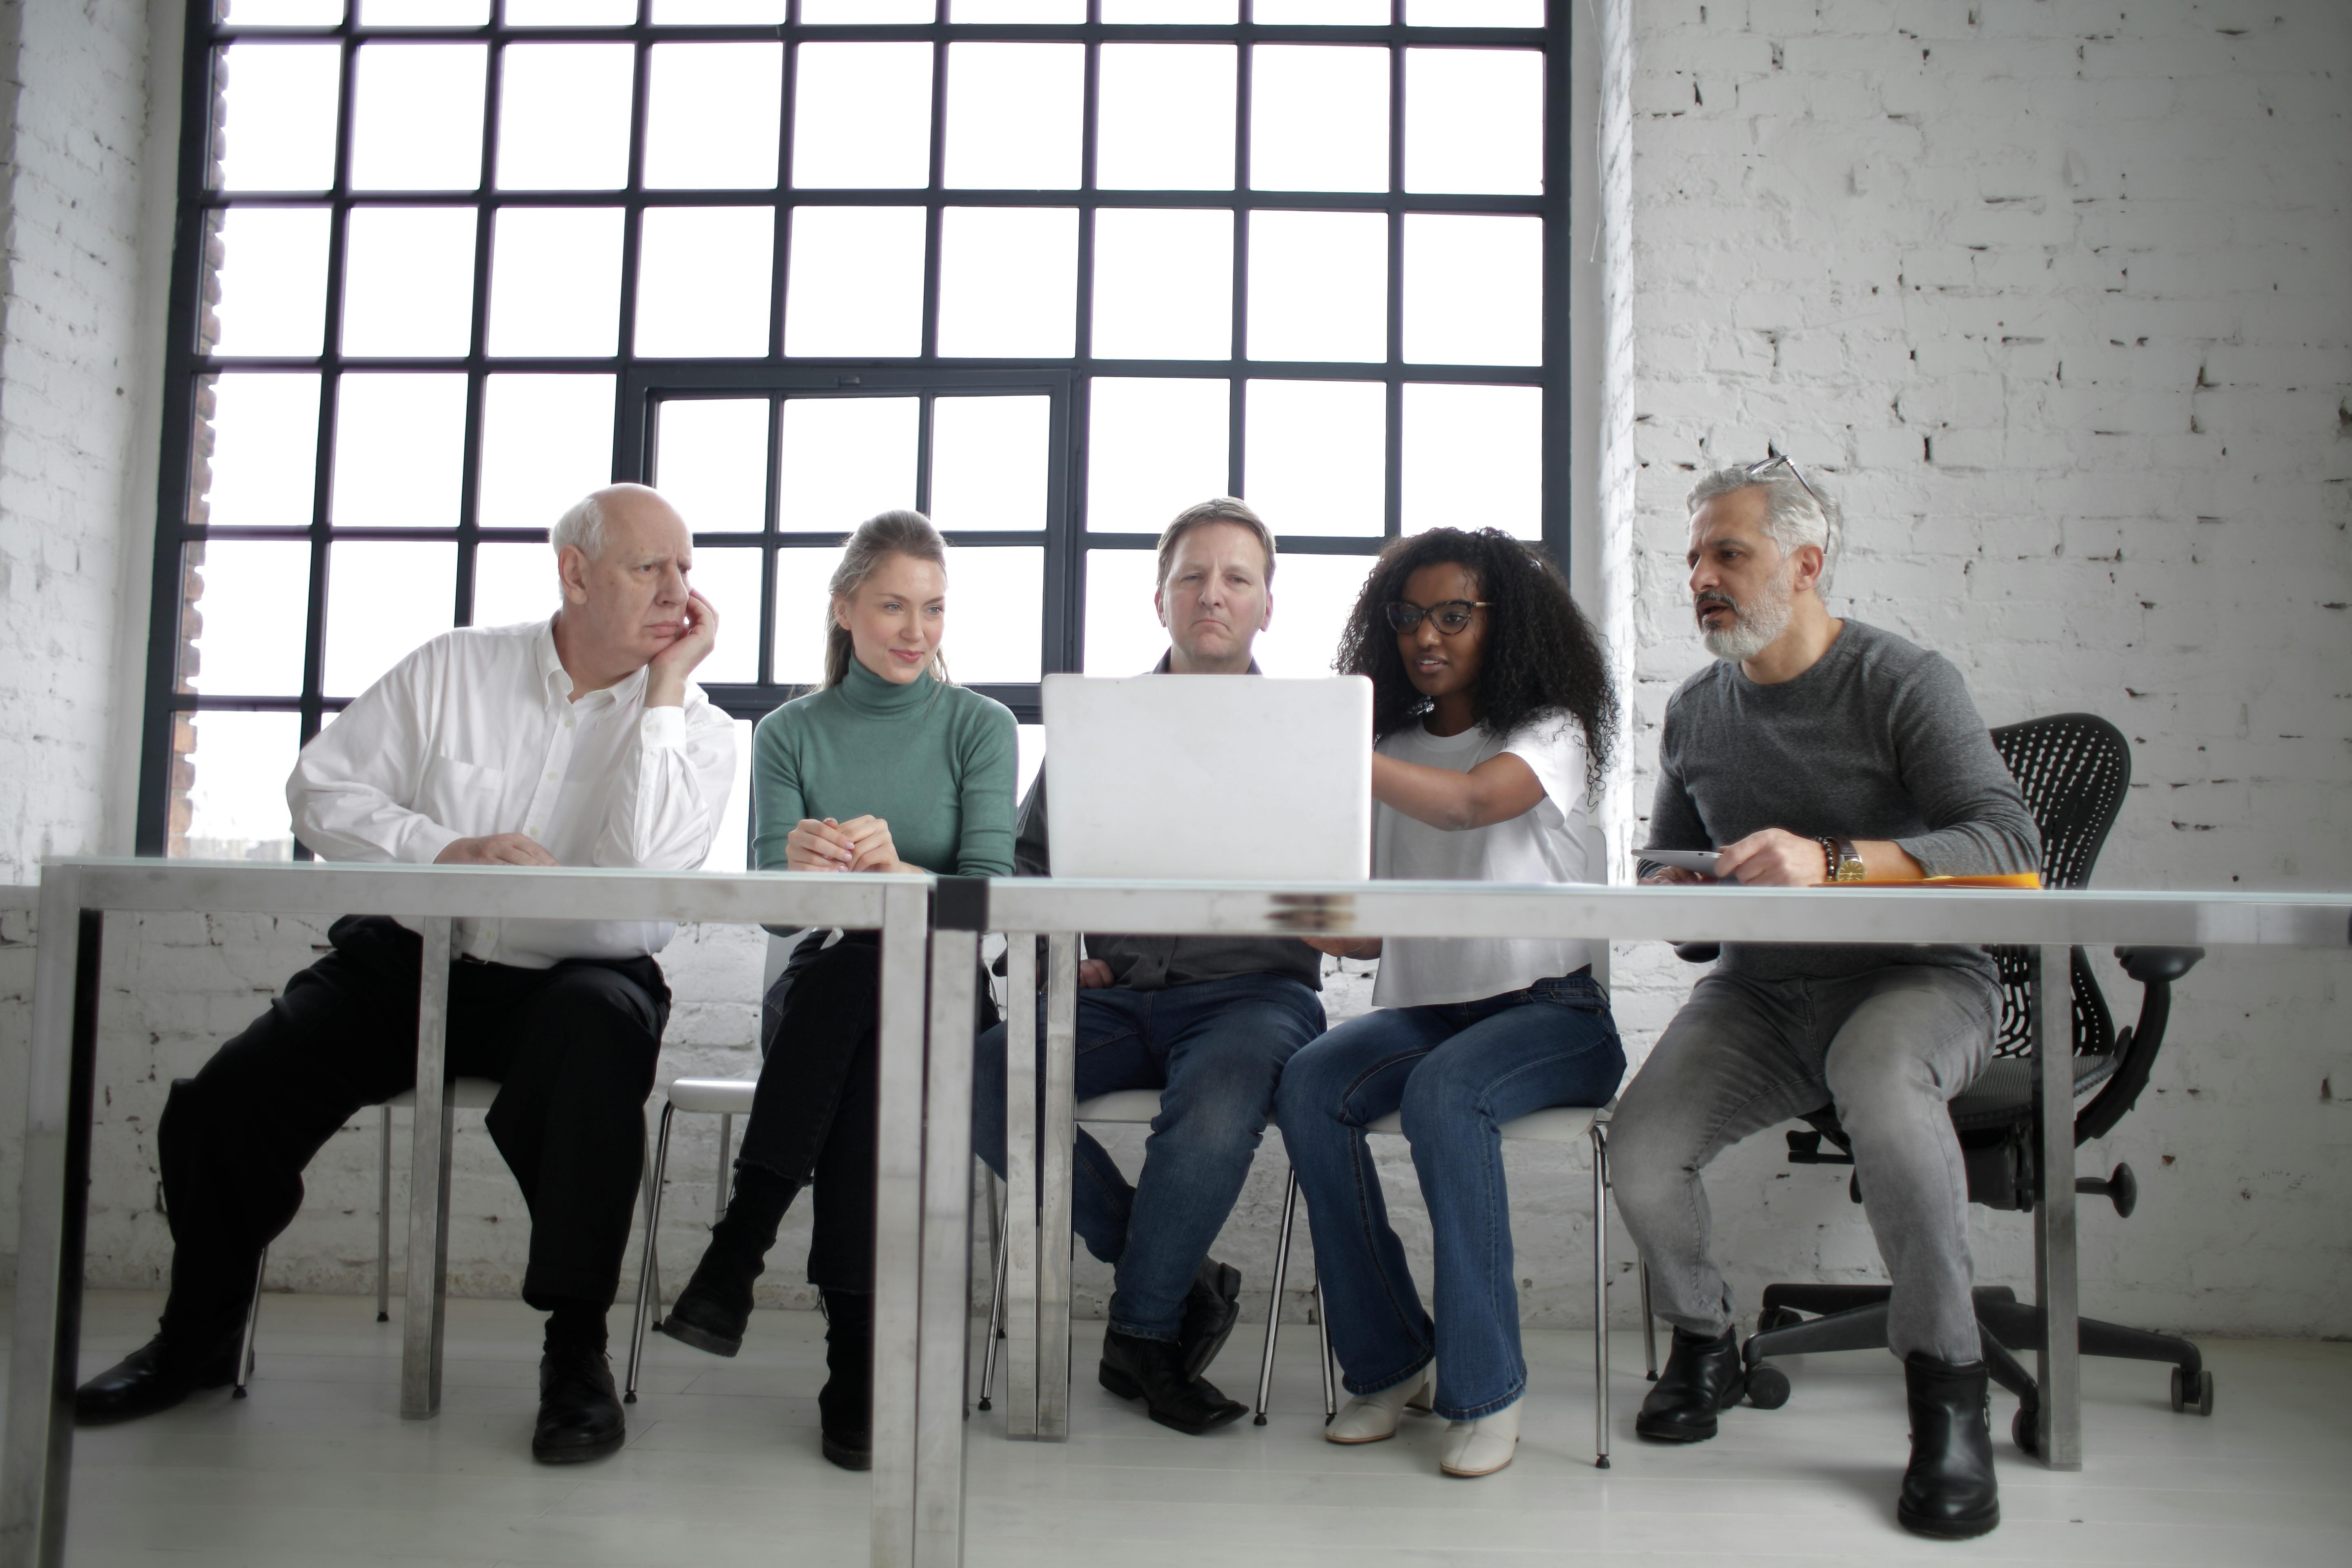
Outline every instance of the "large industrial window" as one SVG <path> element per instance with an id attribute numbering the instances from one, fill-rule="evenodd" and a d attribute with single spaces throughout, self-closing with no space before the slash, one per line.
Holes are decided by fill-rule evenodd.
<path id="1" fill-rule="evenodd" d="M 1435 524 L 1496 525 L 1566 551 L 1566 18 L 1529 0 L 195 0 L 190 33 L 140 851 L 247 859 L 297 856 L 282 792 L 297 748 L 404 653 L 440 629 L 543 617 L 556 603 L 548 526 L 579 494 L 615 478 L 657 484 L 696 530 L 695 584 L 721 611 L 723 640 L 698 677 L 740 731 L 817 675 L 824 583 L 847 530 L 874 511 L 909 504 L 932 515 L 954 545 L 949 646 L 952 670 L 1034 721 L 1041 672 L 1141 670 L 1166 645 L 1150 609 L 1156 531 L 1181 506 L 1219 492 L 1246 496 L 1281 537 L 1274 625 L 1258 647 L 1272 674 L 1326 672 L 1344 612 L 1383 540 Z M 746 785 L 741 779 L 713 867 L 742 864 Z"/>

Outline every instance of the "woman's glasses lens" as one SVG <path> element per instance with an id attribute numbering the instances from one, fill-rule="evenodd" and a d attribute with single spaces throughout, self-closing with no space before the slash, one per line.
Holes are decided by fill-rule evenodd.
<path id="1" fill-rule="evenodd" d="M 1457 635 L 1470 624 L 1472 607 L 1452 603 L 1428 609 L 1403 602 L 1391 602 L 1384 606 L 1387 619 L 1393 629 L 1401 632 L 1412 630 L 1426 616 L 1433 618 L 1444 635 Z"/>

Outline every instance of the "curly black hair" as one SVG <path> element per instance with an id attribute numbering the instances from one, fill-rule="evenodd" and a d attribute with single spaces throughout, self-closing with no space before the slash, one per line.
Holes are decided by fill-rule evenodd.
<path id="1" fill-rule="evenodd" d="M 1380 555 L 1349 616 L 1333 667 L 1339 673 L 1367 675 L 1374 684 L 1373 728 L 1376 742 L 1401 730 L 1428 711 L 1432 702 L 1412 685 L 1384 606 L 1402 597 L 1406 582 L 1421 567 L 1457 563 L 1476 579 L 1479 597 L 1489 604 L 1486 637 L 1474 702 L 1477 721 L 1494 733 L 1505 736 L 1548 714 L 1574 717 L 1587 740 L 1588 786 L 1597 791 L 1616 737 L 1620 711 L 1599 637 L 1576 605 L 1562 573 L 1540 550 L 1495 529 L 1438 528 L 1394 541 Z"/>

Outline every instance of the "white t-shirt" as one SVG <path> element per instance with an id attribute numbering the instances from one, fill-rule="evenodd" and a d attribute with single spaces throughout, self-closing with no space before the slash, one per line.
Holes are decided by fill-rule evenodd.
<path id="1" fill-rule="evenodd" d="M 1481 724 L 1451 738 L 1433 736 L 1416 722 L 1378 742 L 1377 752 L 1399 761 L 1465 773 L 1507 751 L 1531 767 L 1545 795 L 1530 811 L 1486 827 L 1451 831 L 1423 824 L 1383 804 L 1375 804 L 1373 876 L 1382 879 L 1462 880 L 1514 883 L 1591 881 L 1585 864 L 1586 751 L 1581 725 L 1570 716 L 1541 718 L 1507 737 L 1498 739 Z M 1384 942 L 1372 1002 L 1380 1007 L 1426 1005 L 1476 1000 L 1527 987 L 1537 981 L 1573 972 L 1590 963 L 1589 943 L 1577 940 L 1497 938 L 1390 938 Z"/>

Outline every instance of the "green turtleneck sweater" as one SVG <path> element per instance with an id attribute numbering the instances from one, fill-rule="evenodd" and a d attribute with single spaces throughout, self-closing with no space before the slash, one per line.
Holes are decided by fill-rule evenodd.
<path id="1" fill-rule="evenodd" d="M 1010 710 L 978 692 L 924 676 L 903 687 L 887 681 L 852 658 L 845 682 L 795 700 L 771 712 L 757 727 L 753 742 L 754 862 L 761 869 L 786 865 L 785 838 L 801 819 L 877 816 L 888 823 L 898 858 L 940 874 L 1003 877 L 1013 875 L 1013 795 L 1016 769 L 1016 723 Z"/>

